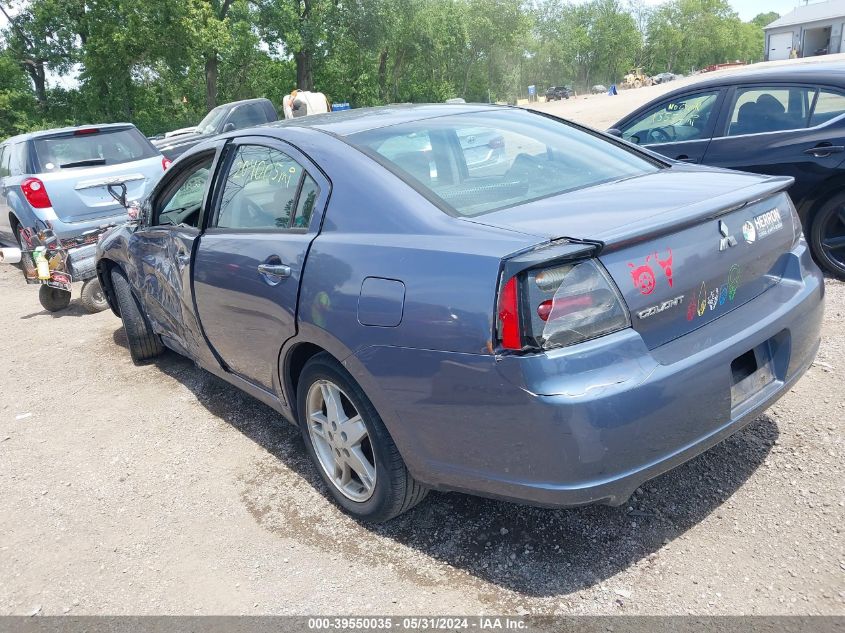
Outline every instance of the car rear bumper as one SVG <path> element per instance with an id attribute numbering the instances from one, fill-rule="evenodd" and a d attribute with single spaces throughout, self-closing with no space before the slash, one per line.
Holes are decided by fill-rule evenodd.
<path id="1" fill-rule="evenodd" d="M 630 329 L 573 347 L 542 354 L 500 357 L 384 347 L 363 349 L 347 367 L 364 367 L 377 386 L 372 398 L 415 477 L 432 487 L 549 506 L 573 506 L 593 503 L 622 504 L 640 484 L 696 456 L 742 428 L 783 395 L 810 366 L 818 350 L 823 309 L 824 281 L 803 242 L 788 257 L 785 279 L 755 299 L 679 339 L 649 351 L 638 334 Z M 732 396 L 732 362 L 755 348 L 770 351 L 771 380 L 745 397 Z"/>

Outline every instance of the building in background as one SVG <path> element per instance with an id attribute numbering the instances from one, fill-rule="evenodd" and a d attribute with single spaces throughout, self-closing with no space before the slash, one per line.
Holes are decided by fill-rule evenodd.
<path id="1" fill-rule="evenodd" d="M 845 52 L 845 0 L 827 0 L 827 1 L 799 6 L 765 27 L 765 50 L 764 55 L 766 60 L 781 60 L 793 57 L 806 57 Z"/>

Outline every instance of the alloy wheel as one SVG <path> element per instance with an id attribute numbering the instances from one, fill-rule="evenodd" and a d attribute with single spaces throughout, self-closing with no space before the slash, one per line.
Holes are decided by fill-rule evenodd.
<path id="1" fill-rule="evenodd" d="M 329 480 L 345 497 L 357 502 L 365 502 L 373 495 L 377 474 L 371 439 L 364 421 L 353 403 L 340 387 L 328 380 L 317 380 L 310 387 L 306 398 L 308 433 L 319 463 Z"/>

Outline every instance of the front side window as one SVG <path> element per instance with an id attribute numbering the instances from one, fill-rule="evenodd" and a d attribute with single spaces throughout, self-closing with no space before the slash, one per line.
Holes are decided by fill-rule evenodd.
<path id="1" fill-rule="evenodd" d="M 198 227 L 203 199 L 210 174 L 214 155 L 210 155 L 195 164 L 185 168 L 156 204 L 158 212 L 154 214 L 153 225 L 165 225 Z"/>
<path id="2" fill-rule="evenodd" d="M 197 126 L 198 133 L 203 134 L 211 134 L 216 133 L 227 113 L 227 106 L 218 106 L 210 111 Z"/>
<path id="3" fill-rule="evenodd" d="M 657 171 L 661 166 L 634 152 L 568 124 L 543 116 L 519 110 L 505 110 L 445 116 L 364 131 L 348 136 L 349 142 L 395 170 L 410 184 L 436 197 L 440 207 L 458 215 L 471 216 L 586 187 Z"/>
<path id="4" fill-rule="evenodd" d="M 732 109 L 728 130 L 728 136 L 772 132 L 807 128 L 810 109 L 816 89 L 797 86 L 776 86 L 770 87 L 738 88 Z"/>
<path id="5" fill-rule="evenodd" d="M 709 91 L 676 98 L 661 104 L 622 128 L 622 137 L 631 142 L 642 145 L 699 140 L 707 138 L 708 125 L 714 113 L 719 91 Z"/>
<path id="6" fill-rule="evenodd" d="M 216 226 L 221 228 L 244 229 L 281 229 L 306 227 L 313 209 L 313 201 L 317 196 L 316 184 L 303 186 L 304 171 L 301 165 L 285 153 L 272 148 L 255 145 L 242 145 L 236 149 L 224 184 Z M 298 206 L 300 189 L 307 195 L 312 194 L 311 208 L 304 199 Z M 306 181 L 313 183 L 309 176 Z"/>

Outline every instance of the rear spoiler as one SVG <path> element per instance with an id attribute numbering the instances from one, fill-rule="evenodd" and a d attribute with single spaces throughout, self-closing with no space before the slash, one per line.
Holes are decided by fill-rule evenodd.
<path id="1" fill-rule="evenodd" d="M 683 207 L 675 208 L 649 218 L 611 230 L 601 236 L 604 250 L 613 251 L 643 242 L 699 224 L 710 219 L 716 219 L 746 206 L 760 201 L 787 190 L 794 182 L 794 178 L 785 176 L 772 176 L 755 184 L 734 191 Z M 679 212 L 683 212 L 683 218 L 678 217 Z"/>

